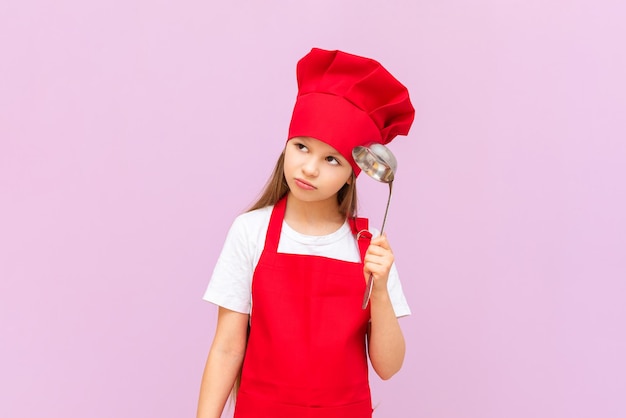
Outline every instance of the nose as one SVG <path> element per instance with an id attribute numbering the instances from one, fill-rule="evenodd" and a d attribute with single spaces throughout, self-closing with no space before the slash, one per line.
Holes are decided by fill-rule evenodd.
<path id="1" fill-rule="evenodd" d="M 318 175 L 319 173 L 319 169 L 317 163 L 314 158 L 309 158 L 304 162 L 302 166 L 302 173 L 308 177 L 314 177 Z"/>

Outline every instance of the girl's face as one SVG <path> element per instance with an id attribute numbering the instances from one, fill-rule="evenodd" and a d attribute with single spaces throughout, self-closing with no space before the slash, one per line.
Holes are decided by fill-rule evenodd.
<path id="1" fill-rule="evenodd" d="M 296 137 L 289 140 L 286 145 L 284 163 L 284 175 L 291 193 L 300 200 L 311 202 L 319 202 L 332 199 L 336 204 L 336 193 L 350 180 L 352 168 L 348 161 L 333 147 L 312 137 Z"/>

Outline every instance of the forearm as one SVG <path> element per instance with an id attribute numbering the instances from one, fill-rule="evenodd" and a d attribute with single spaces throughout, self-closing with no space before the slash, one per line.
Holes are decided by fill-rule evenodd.
<path id="1" fill-rule="evenodd" d="M 405 354 L 405 342 L 403 334 L 393 308 L 388 292 L 386 289 L 375 289 L 372 293 L 370 301 L 371 305 L 371 321 L 368 336 L 368 347 L 370 360 L 375 371 L 384 380 L 391 378 L 402 366 Z"/>
<path id="2" fill-rule="evenodd" d="M 219 418 L 221 414 L 242 365 L 247 343 L 247 329 L 250 316 L 220 307 L 218 311 L 218 321 L 216 331 L 203 374 L 198 405 L 197 418 Z"/>
<path id="3" fill-rule="evenodd" d="M 213 345 L 210 351 L 203 374 L 198 405 L 197 418 L 219 418 L 221 415 L 236 378 L 241 368 L 243 360 L 243 352 L 232 351 L 222 349 Z"/>

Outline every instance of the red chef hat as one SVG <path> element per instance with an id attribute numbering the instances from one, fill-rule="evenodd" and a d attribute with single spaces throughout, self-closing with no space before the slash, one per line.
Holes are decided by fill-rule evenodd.
<path id="1" fill-rule="evenodd" d="M 357 176 L 361 171 L 352 158 L 352 149 L 359 145 L 366 145 L 373 142 L 387 144 L 397 135 L 407 135 L 413 121 L 415 111 L 410 101 L 407 88 L 403 85 L 375 60 L 350 54 L 340 51 L 330 51 L 314 48 L 297 63 L 298 93 L 289 129 L 288 139 L 299 136 L 309 136 L 322 141 L 334 147 L 350 162 Z"/>

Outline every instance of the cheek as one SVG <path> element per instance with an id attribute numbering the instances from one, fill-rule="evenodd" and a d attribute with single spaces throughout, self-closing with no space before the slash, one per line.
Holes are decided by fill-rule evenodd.
<path id="1" fill-rule="evenodd" d="M 287 153 L 286 151 L 283 163 L 283 171 L 286 172 L 292 167 L 293 163 L 293 158 L 288 151 Z"/>
<path id="2" fill-rule="evenodd" d="M 352 171 L 353 173 L 351 166 L 350 169 L 346 171 L 345 176 L 345 182 L 344 180 L 343 184 L 350 184 L 352 179 Z"/>
<path id="3" fill-rule="evenodd" d="M 288 179 L 292 170 L 289 164 L 285 161 L 284 165 L 283 166 L 283 176 Z"/>
<path id="4" fill-rule="evenodd" d="M 340 174 L 334 173 L 334 181 L 336 188 L 340 189 L 342 187 L 347 183 L 350 181 L 351 175 L 351 170 L 346 174 L 347 173 L 343 172 Z"/>

